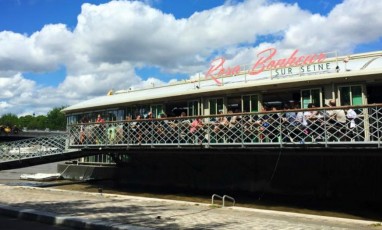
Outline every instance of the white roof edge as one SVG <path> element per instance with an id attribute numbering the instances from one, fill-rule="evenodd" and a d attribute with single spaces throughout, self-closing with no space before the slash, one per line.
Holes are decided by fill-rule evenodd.
<path id="1" fill-rule="evenodd" d="M 113 95 L 97 97 L 92 99 L 81 102 L 63 109 L 62 111 L 66 113 L 74 112 L 88 109 L 89 108 L 104 107 L 108 105 L 120 105 L 126 103 L 136 102 L 162 98 L 169 98 L 173 96 L 183 96 L 207 92 L 214 92 L 224 90 L 247 87 L 262 86 L 273 84 L 279 84 L 304 81 L 309 80 L 317 80 L 317 74 L 321 78 L 332 78 L 334 79 L 346 76 L 375 74 L 382 73 L 382 65 L 377 69 L 358 69 L 361 64 L 357 64 L 357 69 L 351 71 L 314 74 L 310 75 L 305 75 L 297 77 L 292 77 L 292 76 L 280 79 L 268 79 L 267 75 L 263 74 L 267 77 L 254 80 L 243 82 L 243 80 L 235 82 L 228 83 L 222 86 L 217 86 L 215 82 L 210 79 L 198 81 L 190 81 L 183 83 L 175 84 L 171 84 L 159 87 L 136 90 L 129 91 L 129 89 Z M 332 62 L 342 60 L 350 56 L 350 60 L 370 58 L 377 58 L 382 56 L 382 51 L 375 51 L 366 53 L 346 55 L 340 57 L 328 58 L 324 63 Z M 244 76 L 239 75 L 234 77 L 239 79 L 239 78 Z M 232 77 L 227 77 L 228 81 L 232 79 Z M 203 87 L 197 88 L 201 83 Z M 226 78 L 221 79 L 225 80 Z"/>

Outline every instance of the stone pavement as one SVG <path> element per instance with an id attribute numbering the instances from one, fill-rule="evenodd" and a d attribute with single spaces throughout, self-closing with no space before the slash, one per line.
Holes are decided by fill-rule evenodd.
<path id="1" fill-rule="evenodd" d="M 207 204 L 130 196 L 122 195 L 92 193 L 46 188 L 40 188 L 0 185 L 0 214 L 26 219 L 34 220 L 51 224 L 58 224 L 80 229 L 236 229 L 278 229 L 382 229 L 382 225 L 378 222 L 319 216 L 284 212 L 235 207 L 218 208 Z"/>

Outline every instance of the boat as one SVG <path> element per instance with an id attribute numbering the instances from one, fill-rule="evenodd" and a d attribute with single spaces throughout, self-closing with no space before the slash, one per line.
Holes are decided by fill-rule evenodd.
<path id="1" fill-rule="evenodd" d="M 209 125 L 205 130 L 200 144 L 209 147 L 213 145 L 235 144 L 239 146 L 248 146 L 269 144 L 282 147 L 285 140 L 298 143 L 333 142 L 370 142 L 379 143 L 379 116 L 382 100 L 382 51 L 339 56 L 334 52 L 300 55 L 297 49 L 287 57 L 276 59 L 277 49 L 270 48 L 258 53 L 258 58 L 253 65 L 233 66 L 225 66 L 225 58 L 219 58 L 212 61 L 205 74 L 200 75 L 192 80 L 180 81 L 163 86 L 154 86 L 149 88 L 124 90 L 78 103 L 62 110 L 67 116 L 68 129 L 70 133 L 69 148 L 87 147 L 118 146 L 143 146 L 162 145 L 188 147 L 193 137 L 188 137 L 191 124 L 183 125 L 183 121 L 191 120 L 202 115 L 204 123 Z M 306 132 L 286 131 L 285 123 L 276 120 L 270 128 L 264 126 L 270 123 L 259 119 L 266 114 L 271 117 L 284 116 L 289 108 L 307 111 L 310 103 L 322 114 L 326 114 L 328 107 L 332 103 L 344 110 L 356 109 L 358 127 L 350 133 L 346 122 L 340 127 L 331 127 L 328 122 L 324 129 L 312 125 L 316 138 L 305 141 Z M 235 114 L 247 119 L 234 131 L 222 127 L 215 128 L 213 123 L 224 115 L 230 120 Z M 100 124 L 95 121 L 99 115 L 107 122 Z M 328 131 L 333 131 L 327 135 L 322 134 Z M 318 121 L 326 119 L 322 115 Z M 256 116 L 258 123 L 252 122 Z M 187 117 L 179 117 L 184 113 Z M 336 129 L 341 131 L 333 134 Z M 257 127 L 262 123 L 264 127 Z M 268 136 L 267 130 L 271 130 Z M 370 104 L 375 105 L 372 109 Z"/>
<path id="2" fill-rule="evenodd" d="M 20 175 L 20 179 L 24 180 L 39 181 L 53 181 L 62 179 L 62 177 L 60 173 L 38 173 L 34 174 L 22 174 Z"/>
<path id="3" fill-rule="evenodd" d="M 355 54 L 340 56 L 335 52 L 302 55 L 296 50 L 287 57 L 278 59 L 276 49 L 267 49 L 258 53 L 257 57 L 250 65 L 227 66 L 224 58 L 214 59 L 203 74 L 199 74 L 191 80 L 178 81 L 164 86 L 156 86 L 140 89 L 131 88 L 71 105 L 62 111 L 66 114 L 68 135 L 67 147 L 92 153 L 96 156 L 82 158 L 77 162 L 90 164 L 115 162 L 121 168 L 126 165 L 124 173 L 117 171 L 118 179 L 132 185 L 182 189 L 186 191 L 214 191 L 248 192 L 254 195 L 267 193 L 308 196 L 320 199 L 327 197 L 332 199 L 349 198 L 349 203 L 357 200 L 375 202 L 380 206 L 382 202 L 381 146 L 382 82 L 382 51 Z M 289 120 L 289 113 L 306 113 L 318 110 L 318 115 L 307 124 L 296 124 L 297 119 Z M 335 110 L 348 115 L 353 109 L 356 115 L 345 117 L 345 121 L 333 122 L 332 115 Z M 96 119 L 99 114 L 106 122 L 97 123 Z M 235 117 L 240 121 L 232 124 Z"/>

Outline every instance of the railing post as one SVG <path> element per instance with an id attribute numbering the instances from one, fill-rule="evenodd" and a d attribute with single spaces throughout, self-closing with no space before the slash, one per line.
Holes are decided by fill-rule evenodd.
<path id="1" fill-rule="evenodd" d="M 379 111 L 381 108 L 378 109 L 378 107 L 375 107 L 376 111 L 376 115 L 377 127 L 377 132 L 378 144 L 378 148 L 382 147 L 380 145 L 381 142 L 380 131 L 379 123 L 380 125 L 379 115 Z"/>
<path id="2" fill-rule="evenodd" d="M 208 119 L 207 132 L 208 139 L 207 140 L 207 146 L 205 147 L 209 148 L 210 147 L 211 135 L 211 127 L 210 122 L 211 122 L 210 118 L 206 118 Z"/>
<path id="3" fill-rule="evenodd" d="M 178 127 L 179 126 L 181 126 L 177 128 L 177 147 L 180 148 L 181 136 L 181 130 L 183 130 L 183 126 L 182 128 L 183 122 L 182 123 L 183 119 L 184 118 L 177 120 Z M 200 75 L 199 73 L 199 77 L 200 79 Z"/>
<path id="4" fill-rule="evenodd" d="M 240 131 L 241 145 L 243 149 L 245 147 L 244 142 L 244 128 L 245 130 L 244 125 L 243 123 L 244 119 L 243 116 L 239 121 L 240 127 Z"/>
<path id="5" fill-rule="evenodd" d="M 129 139 L 131 139 L 130 136 L 131 138 L 130 132 L 131 126 L 131 122 L 127 121 L 127 125 L 126 123 L 127 128 L 126 139 L 127 148 L 129 148 L 131 140 Z M 123 124 L 123 128 L 124 126 L 126 124 Z"/>
<path id="6" fill-rule="evenodd" d="M 152 119 L 150 119 L 151 131 L 150 129 L 151 134 L 150 132 L 151 136 L 150 134 L 151 138 L 150 136 L 151 142 L 151 148 L 154 148 L 154 143 L 153 145 L 154 141 L 154 123 Z"/>
<path id="7" fill-rule="evenodd" d="M 281 149 L 283 145 L 283 129 L 282 125 L 283 125 L 282 119 L 282 115 L 281 113 L 278 117 L 278 119 L 277 119 L 279 123 L 278 126 L 279 124 L 279 134 L 278 139 L 280 146 Z"/>
<path id="8" fill-rule="evenodd" d="M 327 123 L 327 114 L 328 114 L 326 109 L 322 111 L 324 111 L 323 121 L 324 119 L 324 132 L 325 144 L 325 148 L 329 147 L 328 146 L 328 139 L 327 126 L 328 128 Z"/>

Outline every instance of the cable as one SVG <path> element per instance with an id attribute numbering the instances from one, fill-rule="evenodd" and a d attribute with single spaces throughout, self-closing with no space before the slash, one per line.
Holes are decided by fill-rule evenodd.
<path id="1" fill-rule="evenodd" d="M 281 155 L 282 150 L 280 149 L 277 160 L 275 166 L 273 170 L 273 172 L 267 184 L 268 185 L 270 185 L 273 179 L 277 169 L 278 165 Z M 261 200 L 264 195 L 265 191 L 265 187 L 264 185 L 262 192 L 259 197 L 258 200 Z"/>

